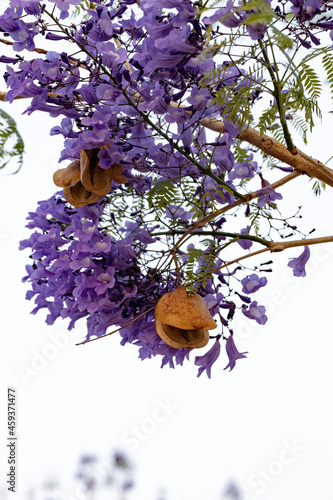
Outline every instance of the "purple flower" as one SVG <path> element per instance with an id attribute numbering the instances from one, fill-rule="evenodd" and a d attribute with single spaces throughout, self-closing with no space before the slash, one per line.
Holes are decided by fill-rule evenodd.
<path id="1" fill-rule="evenodd" d="M 262 39 L 264 35 L 267 30 L 267 25 L 263 23 L 258 22 L 254 21 L 247 25 L 247 30 L 252 40 L 258 40 Z"/>
<path id="2" fill-rule="evenodd" d="M 233 138 L 226 131 L 217 144 L 213 144 L 214 149 L 214 153 L 213 160 L 215 164 L 221 171 L 223 174 L 226 170 L 229 172 L 232 168 L 234 164 L 234 156 L 232 152 L 231 153 L 231 149 L 233 142 Z"/>
<path id="3" fill-rule="evenodd" d="M 244 239 L 240 239 L 236 241 L 244 250 L 250 249 L 253 244 L 254 243 L 250 240 Z M 241 234 L 248 234 L 250 229 L 250 226 L 247 226 L 241 230 L 240 233 Z"/>
<path id="4" fill-rule="evenodd" d="M 109 68 L 116 69 L 117 65 L 119 65 L 126 61 L 127 57 L 127 53 L 125 49 L 121 47 L 117 49 L 111 41 L 107 43 L 98 43 L 97 46 L 103 54 L 102 61 L 105 66 Z"/>
<path id="5" fill-rule="evenodd" d="M 213 316 L 219 312 L 220 306 L 223 300 L 223 294 L 221 293 L 214 294 L 208 293 L 204 298 L 210 311 L 210 314 Z"/>
<path id="6" fill-rule="evenodd" d="M 290 0 L 293 5 L 291 8 L 296 18 L 301 22 L 311 20 L 316 14 L 320 13 L 320 7 L 322 3 L 322 0 Z"/>
<path id="7" fill-rule="evenodd" d="M 258 306 L 257 301 L 253 301 L 250 305 L 248 310 L 246 305 L 242 305 L 242 311 L 245 316 L 256 321 L 258 324 L 262 325 L 266 323 L 268 318 L 265 314 L 266 311 L 264 306 Z"/>
<path id="8" fill-rule="evenodd" d="M 264 277 L 259 278 L 259 276 L 255 274 L 252 274 L 252 275 L 240 281 L 243 286 L 242 292 L 248 294 L 256 292 L 256 291 L 267 284 L 267 279 L 268 278 Z"/>
<path id="9" fill-rule="evenodd" d="M 18 62 L 20 59 L 18 57 L 14 58 L 3 55 L 4 56 L 0 56 L 0 62 L 3 63 L 9 64 L 10 63 L 14 64 Z"/>
<path id="10" fill-rule="evenodd" d="M 189 25 L 180 30 L 172 30 L 166 37 L 160 38 L 156 40 L 155 45 L 161 52 L 166 50 L 170 51 L 170 47 L 172 47 L 172 50 L 179 52 L 188 53 L 193 53 L 198 51 L 196 46 L 189 42 L 189 37 L 191 33 L 191 29 Z"/>
<path id="11" fill-rule="evenodd" d="M 185 208 L 179 205 L 169 205 L 165 213 L 166 217 L 173 219 L 180 219 L 185 222 L 186 222 L 192 217 L 191 213 L 185 210 Z"/>
<path id="12" fill-rule="evenodd" d="M 212 366 L 218 358 L 220 354 L 220 343 L 218 339 L 217 338 L 211 349 L 204 354 L 203 356 L 199 356 L 195 357 L 195 365 L 199 366 L 197 377 L 201 377 L 200 376 L 205 369 L 208 377 L 209 378 L 211 378 L 211 370 Z"/>
<path id="13" fill-rule="evenodd" d="M 113 288 L 115 284 L 115 280 L 114 275 L 115 270 L 112 266 L 105 269 L 99 268 L 94 270 L 94 276 L 89 276 L 87 279 L 87 287 L 94 288 L 97 295 L 104 294 L 109 288 Z"/>
<path id="14" fill-rule="evenodd" d="M 12 48 L 16 51 L 21 51 L 25 49 L 29 51 L 33 51 L 35 47 L 34 41 L 34 37 L 38 34 L 39 30 L 37 28 L 29 29 L 28 25 L 21 20 L 19 20 L 17 29 L 15 31 L 11 31 L 10 34 L 13 40 L 15 41 Z"/>
<path id="15" fill-rule="evenodd" d="M 103 42 L 107 41 L 111 39 L 114 31 L 114 26 L 109 16 L 107 8 L 103 6 L 98 8 L 94 13 L 95 21 L 90 28 L 88 35 L 90 39 L 96 42 Z"/>
<path id="16" fill-rule="evenodd" d="M 310 255 L 310 251 L 308 246 L 306 245 L 304 248 L 304 250 L 298 258 L 291 259 L 289 263 L 288 262 L 288 266 L 292 268 L 294 276 L 301 277 L 305 277 L 306 275 L 305 266 L 309 259 Z"/>
<path id="17" fill-rule="evenodd" d="M 40 11 L 39 3 L 38 0 L 11 0 L 10 5 L 12 8 L 21 7 L 28 13 L 26 14 L 34 15 L 38 15 Z"/>
<path id="18" fill-rule="evenodd" d="M 82 0 L 50 0 L 50 1 L 55 3 L 57 7 L 61 12 L 60 18 L 63 19 L 65 19 L 69 16 L 68 11 L 70 7 L 70 5 L 79 5 L 81 1 Z"/>
<path id="19" fill-rule="evenodd" d="M 169 107 L 168 112 L 168 114 L 166 114 L 165 118 L 168 123 L 173 123 L 175 122 L 179 124 L 185 123 L 188 119 L 188 114 L 187 114 L 185 109 Z"/>
<path id="20" fill-rule="evenodd" d="M 241 163 L 237 162 L 234 166 L 234 167 L 228 176 L 229 180 L 233 180 L 237 178 L 242 179 L 247 179 L 251 178 L 255 175 L 257 168 L 257 162 L 253 161 L 253 162 L 244 161 Z"/>
<path id="21" fill-rule="evenodd" d="M 208 101 L 211 97 L 209 90 L 207 88 L 203 88 L 197 89 L 199 88 L 195 85 L 194 84 L 191 91 L 191 95 L 188 99 L 189 104 L 191 104 L 195 110 L 201 109 L 205 107 L 206 106 Z"/>
<path id="22" fill-rule="evenodd" d="M 237 27 L 241 20 L 235 16 L 232 12 L 234 5 L 232 0 L 228 0 L 227 5 L 216 10 L 216 11 L 212 16 L 203 18 L 203 23 L 207 26 L 214 23 L 218 21 L 225 26 L 229 28 Z"/>
<path id="23" fill-rule="evenodd" d="M 246 358 L 245 354 L 247 354 L 247 352 L 240 353 L 237 349 L 233 339 L 233 335 L 231 333 L 230 335 L 226 341 L 226 350 L 229 361 L 228 365 L 223 369 L 225 370 L 229 367 L 231 372 L 233 368 L 234 368 L 237 360 L 242 358 Z"/>
<path id="24" fill-rule="evenodd" d="M 282 199 L 282 195 L 278 193 L 272 188 L 270 187 L 270 183 L 267 181 L 261 176 L 261 179 L 262 189 L 258 190 L 258 200 L 257 204 L 260 208 L 264 207 L 267 203 L 271 203 L 274 207 L 276 206 L 273 202 L 276 200 L 280 200 Z"/>

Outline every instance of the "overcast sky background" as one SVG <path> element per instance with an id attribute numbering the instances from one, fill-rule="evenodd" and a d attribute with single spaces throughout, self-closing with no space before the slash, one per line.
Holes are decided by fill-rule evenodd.
<path id="1" fill-rule="evenodd" d="M 332 314 L 333 244 L 312 247 L 306 278 L 294 278 L 287 264 L 289 258 L 299 255 L 301 249 L 291 250 L 274 256 L 274 273 L 268 275 L 269 284 L 255 295 L 259 303 L 267 306 L 269 320 L 264 327 L 244 320 L 235 322 L 234 331 L 239 350 L 249 352 L 247 359 L 241 359 L 231 373 L 222 370 L 228 362 L 224 353 L 213 367 L 211 381 L 204 374 L 198 380 L 193 362 L 172 370 L 159 368 L 160 359 L 142 361 L 137 358 L 138 350 L 133 346 L 120 347 L 118 334 L 77 348 L 74 344 L 84 338 L 84 320 L 73 335 L 66 334 L 66 322 L 59 321 L 51 327 L 46 325 L 44 313 L 29 315 L 34 305 L 24 299 L 28 286 L 20 282 L 30 253 L 18 251 L 18 242 L 31 234 L 25 228 L 27 211 L 34 211 L 38 200 L 49 198 L 56 189 L 52 182 L 52 173 L 57 169 L 62 143 L 60 136 L 49 137 L 49 129 L 59 122 L 42 114 L 20 115 L 28 103 L 18 100 L 12 105 L 1 103 L 1 107 L 16 119 L 26 146 L 25 162 L 21 172 L 13 176 L 1 173 L 1 214 L 0 226 L 1 286 L 0 290 L 2 347 L 0 351 L 1 388 L 0 397 L 0 465 L 1 471 L 8 471 L 6 441 L 6 409 L 7 387 L 14 386 L 17 392 L 18 452 L 18 498 L 23 499 L 28 490 L 39 487 L 43 481 L 53 478 L 61 480 L 63 495 L 75 497 L 75 485 L 71 479 L 81 453 L 94 453 L 104 462 L 114 449 L 123 449 L 137 465 L 137 487 L 131 498 L 146 500 L 156 500 L 162 487 L 168 500 L 217 500 L 228 480 L 235 478 L 247 500 L 280 500 L 286 498 L 297 500 L 331 500 L 333 488 L 332 466 L 333 454 L 332 354 L 333 350 Z M 333 235 L 331 187 L 318 199 L 312 194 L 308 180 L 304 176 L 279 189 L 290 212 L 302 205 L 304 231 L 318 228 L 312 236 Z M 304 150 L 324 162 L 332 155 L 332 115 L 327 114 Z M 5 481 L 2 475 L 0 495 L 6 499 Z M 61 338 L 65 345 L 57 348 L 55 338 Z M 140 429 L 141 438 L 134 437 L 135 427 Z"/>

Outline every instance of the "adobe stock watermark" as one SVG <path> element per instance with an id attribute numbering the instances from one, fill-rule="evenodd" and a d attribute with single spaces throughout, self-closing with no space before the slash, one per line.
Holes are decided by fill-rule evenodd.
<path id="1" fill-rule="evenodd" d="M 294 438 L 291 442 L 287 441 L 283 441 L 283 447 L 275 458 L 270 461 L 265 467 L 260 467 L 248 477 L 248 485 L 255 489 L 257 493 L 261 493 L 271 484 L 285 472 L 286 468 L 295 462 L 306 450 L 305 446 L 297 442 Z"/>
<path id="2" fill-rule="evenodd" d="M 31 356 L 28 362 L 24 364 L 20 364 L 17 366 L 17 370 L 21 378 L 26 386 L 40 373 L 46 369 L 50 362 L 52 362 L 59 354 L 62 351 L 72 342 L 74 337 L 82 338 L 83 332 L 80 328 L 76 328 L 70 331 L 50 332 L 47 333 L 48 338 L 48 342 L 38 349 L 33 348 L 30 350 Z"/>
<path id="3" fill-rule="evenodd" d="M 87 476 L 87 483 L 90 479 L 95 488 L 99 487 L 104 484 L 107 484 L 108 478 L 112 477 L 113 468 L 108 460 L 104 460 L 89 464 L 89 467 L 86 467 L 85 473 Z M 57 490 L 56 492 L 52 492 L 52 499 L 57 500 L 86 500 L 91 497 L 92 499 L 91 492 L 87 486 L 84 481 L 75 486 L 72 491 L 65 491 L 61 489 Z"/>
<path id="4" fill-rule="evenodd" d="M 123 434 L 122 439 L 123 444 L 131 451 L 135 451 L 139 447 L 140 443 L 146 441 L 150 435 L 154 433 L 160 424 L 166 421 L 174 412 L 178 407 L 178 405 L 171 402 L 168 395 L 164 400 L 157 398 L 155 401 L 155 406 L 149 416 L 145 417 L 139 424 L 133 426 Z"/>

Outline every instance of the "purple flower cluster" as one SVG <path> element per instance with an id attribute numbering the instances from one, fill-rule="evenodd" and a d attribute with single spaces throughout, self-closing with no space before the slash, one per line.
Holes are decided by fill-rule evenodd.
<path id="1" fill-rule="evenodd" d="M 131 343 L 137 346 L 142 360 L 158 355 L 162 357 L 162 366 L 182 365 L 189 358 L 190 350 L 169 348 L 158 336 L 155 329 L 153 309 L 160 297 L 176 286 L 176 275 L 170 269 L 159 272 L 155 267 L 158 258 L 168 256 L 177 236 L 181 236 L 190 225 L 223 206 L 232 205 L 247 194 L 246 184 L 259 175 L 262 181 L 255 210 L 275 208 L 275 202 L 282 198 L 262 176 L 260 167 L 250 151 L 235 150 L 234 145 L 242 127 L 232 114 L 229 104 L 243 95 L 252 106 L 260 96 L 257 80 L 225 53 L 222 60 L 215 44 L 207 44 L 207 32 L 218 39 L 221 25 L 228 30 L 235 29 L 255 40 L 262 39 L 268 27 L 262 19 L 272 14 L 269 0 L 249 11 L 230 0 L 210 16 L 201 16 L 196 2 L 189 0 L 142 0 L 138 3 L 131 0 L 105 3 L 97 0 L 79 23 L 66 26 L 60 21 L 68 17 L 71 6 L 79 5 L 81 0 L 50 0 L 52 6 L 33 0 L 11 0 L 10 6 L 0 17 L 0 30 L 13 40 L 15 52 L 34 51 L 36 35 L 53 42 L 55 47 L 68 43 L 68 53 L 52 50 L 32 58 L 1 56 L 0 61 L 7 65 L 4 77 L 9 90 L 5 98 L 10 102 L 20 96 L 31 99 L 26 114 L 41 111 L 60 120 L 51 130 L 51 135 L 62 135 L 65 142 L 59 161 L 80 159 L 80 151 L 96 150 L 100 169 L 110 169 L 116 165 L 128 180 L 125 186 L 112 180 L 111 194 L 96 203 L 80 208 L 70 207 L 58 193 L 48 200 L 40 202 L 36 212 L 30 213 L 28 228 L 33 231 L 30 238 L 21 242 L 21 249 L 30 248 L 33 264 L 27 266 L 26 280 L 32 284 L 26 298 L 35 302 L 34 314 L 41 309 L 47 310 L 47 323 L 52 325 L 57 318 L 69 318 L 69 329 L 82 317 L 87 321 L 87 340 L 104 335 L 112 326 L 120 326 L 121 344 Z M 236 361 L 246 355 L 237 351 L 232 334 L 231 322 L 237 310 L 260 324 L 266 324 L 265 308 L 248 296 L 267 284 L 267 279 L 254 273 L 241 280 L 243 295 L 232 291 L 230 281 L 242 267 L 224 273 L 216 268 L 225 264 L 217 258 L 223 240 L 237 241 L 243 250 L 249 250 L 254 243 L 248 238 L 250 224 L 235 234 L 221 231 L 226 217 L 212 222 L 206 250 L 196 257 L 197 268 L 194 273 L 198 293 L 205 299 L 212 315 L 219 315 L 223 327 L 231 332 L 225 343 L 231 371 Z M 205 371 L 210 379 L 212 365 L 220 356 L 221 331 L 206 354 L 195 358 L 199 376 Z M 307 21 L 320 11 L 320 4 L 314 0 L 292 0 L 294 14 L 300 22 Z M 206 137 L 202 121 L 212 119 L 223 120 L 225 128 L 211 139 Z M 304 266 L 308 258 L 307 247 L 302 255 L 288 264 L 297 276 L 305 276 Z M 178 247 L 184 270 L 190 261 L 190 250 L 197 251 L 194 244 L 189 244 L 187 255 Z M 157 244 L 165 245 L 165 251 L 148 246 Z M 159 194 L 157 208 L 153 205 L 155 193 Z M 204 226 L 196 226 L 199 237 Z"/>
<path id="2" fill-rule="evenodd" d="M 29 51 L 33 51 L 35 47 L 34 41 L 34 37 L 39 33 L 39 29 L 37 28 L 36 23 L 26 23 L 20 18 L 23 13 L 23 9 L 20 7 L 16 10 L 12 7 L 6 9 L 3 15 L 0 16 L 0 31 L 9 33 L 14 42 L 13 47 L 14 51 L 20 52 L 25 49 Z M 39 13 L 39 6 L 34 2 L 23 2 L 27 13 L 35 13 L 34 9 L 36 5 L 36 13 Z M 19 2 L 16 0 L 15 5 L 17 7 Z"/>
<path id="3" fill-rule="evenodd" d="M 9 33 L 12 38 L 19 40 L 15 50 L 34 49 L 33 38 L 38 33 L 44 34 L 56 44 L 58 39 L 86 46 L 85 60 L 71 59 L 65 53 L 49 52 L 43 57 L 37 57 L 31 61 L 15 60 L 16 68 L 8 66 L 4 76 L 9 90 L 5 99 L 11 102 L 16 96 L 32 97 L 32 101 L 26 112 L 43 111 L 55 117 L 63 116 L 61 123 L 52 129 L 51 134 L 63 134 L 65 147 L 59 160 L 78 158 L 80 149 L 86 150 L 101 147 L 108 143 L 108 152 L 104 151 L 103 168 L 107 168 L 115 162 L 151 170 L 168 171 L 168 177 L 178 176 L 180 167 L 183 175 L 200 175 L 198 168 L 190 164 L 170 145 L 157 144 L 152 137 L 151 128 L 142 117 L 142 113 L 149 111 L 164 117 L 166 124 L 177 124 L 178 132 L 173 139 L 179 141 L 185 152 L 195 155 L 201 151 L 194 144 L 196 137 L 195 126 L 199 119 L 221 116 L 225 107 L 212 102 L 216 94 L 208 88 L 200 88 L 201 78 L 216 65 L 211 53 L 203 54 L 206 25 L 197 19 L 198 10 L 192 2 L 182 1 L 159 4 L 148 0 L 141 2 L 141 17 L 133 11 L 130 16 L 128 2 L 123 2 L 120 8 L 102 5 L 88 11 L 89 19 L 77 26 L 72 25 L 70 33 L 66 28 L 61 36 L 46 30 L 39 13 L 30 9 L 40 4 L 23 0 L 12 0 L 19 9 L 8 8 L 0 18 L 0 29 Z M 226 132 L 221 138 L 217 148 L 205 146 L 206 152 L 214 151 L 213 162 L 219 172 L 230 171 L 234 167 L 236 172 L 229 178 L 251 178 L 257 166 L 234 163 L 231 147 L 234 139 L 239 132 L 236 124 L 226 120 Z M 245 71 L 226 66 L 224 80 L 234 93 L 243 85 L 255 85 L 249 79 L 246 84 Z M 67 15 L 69 6 L 78 4 L 79 0 L 53 0 L 63 19 Z M 19 18 L 23 8 L 28 10 L 35 20 L 30 24 Z M 202 166 L 206 167 L 211 161 L 209 156 L 203 158 Z M 181 109 L 171 105 L 171 101 L 181 103 Z M 121 33 L 123 40 L 121 45 L 115 43 Z M 136 105 L 138 94 L 142 100 Z"/>
<path id="4" fill-rule="evenodd" d="M 47 309 L 46 324 L 53 324 L 57 318 L 70 318 L 69 329 L 73 328 L 77 320 L 87 317 L 87 333 L 86 340 L 103 335 L 111 327 L 120 326 L 121 344 L 134 343 L 139 349 L 139 358 L 144 359 L 158 355 L 162 355 L 162 367 L 167 364 L 173 368 L 175 363 L 182 365 L 185 359 L 188 359 L 190 350 L 172 348 L 165 344 L 156 333 L 153 312 L 149 312 L 133 323 L 131 321 L 153 307 L 164 292 L 166 286 L 159 275 L 149 268 L 143 276 L 139 264 L 140 254 L 145 252 L 147 244 L 154 241 L 139 220 L 135 223 L 127 223 L 123 229 L 124 237 L 116 240 L 106 233 L 101 222 L 105 201 L 77 209 L 71 208 L 58 193 L 48 200 L 40 202 L 36 212 L 29 213 L 27 228 L 34 230 L 29 239 L 23 240 L 20 244 L 20 249 L 30 248 L 33 264 L 27 267 L 27 276 L 22 280 L 30 282 L 32 288 L 27 293 L 27 300 L 35 299 L 34 314 L 41 309 Z M 175 283 L 171 279 L 171 288 Z"/>
<path id="5" fill-rule="evenodd" d="M 34 230 L 29 239 L 21 242 L 20 249 L 31 248 L 32 265 L 27 266 L 27 276 L 23 279 L 31 283 L 32 290 L 27 293 L 27 299 L 35 298 L 34 314 L 44 307 L 48 312 L 46 322 L 51 325 L 59 317 L 71 319 L 69 329 L 73 328 L 77 320 L 88 316 L 88 337 L 103 335 L 108 327 L 115 324 L 124 325 L 145 309 L 149 308 L 155 298 L 154 294 L 159 294 L 158 276 L 154 279 L 150 279 L 149 274 L 142 276 L 137 264 L 139 253 L 145 250 L 147 243 L 143 243 L 147 232 L 143 226 L 136 233 L 140 239 L 139 244 L 125 227 L 125 237 L 116 240 L 106 233 L 100 223 L 105 201 L 77 209 L 71 208 L 58 193 L 48 200 L 40 202 L 36 212 L 30 213 L 28 228 Z M 149 286 L 150 293 L 146 294 L 147 301 L 144 305 L 140 299 L 142 292 Z"/>

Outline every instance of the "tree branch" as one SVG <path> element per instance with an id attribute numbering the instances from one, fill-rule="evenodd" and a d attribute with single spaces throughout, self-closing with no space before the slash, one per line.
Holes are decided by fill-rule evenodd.
<path id="1" fill-rule="evenodd" d="M 275 252 L 279 252 L 284 250 L 288 248 L 318 244 L 330 242 L 333 242 L 333 236 L 329 236 L 327 237 L 320 237 L 316 238 L 290 241 L 280 242 L 269 242 L 267 247 L 240 257 L 224 264 L 218 268 L 214 269 L 214 273 L 215 272 L 229 266 L 242 260 L 259 254 L 268 251 Z"/>
<path id="2" fill-rule="evenodd" d="M 260 191 L 256 191 L 245 195 L 246 199 L 245 201 L 241 200 L 236 201 L 236 202 L 208 215 L 194 223 L 182 236 L 175 244 L 171 251 L 172 253 L 180 246 L 187 236 L 198 229 L 206 226 L 210 221 L 232 209 L 243 204 L 247 203 L 252 200 L 256 198 L 260 195 Z M 269 186 L 274 189 L 285 184 L 291 180 L 299 176 L 301 174 L 295 171 L 290 174 L 284 177 L 278 181 Z"/>
<path id="3" fill-rule="evenodd" d="M 333 187 L 333 171 L 318 160 L 313 159 L 301 151 L 297 148 L 295 148 L 295 152 L 291 153 L 284 145 L 275 139 L 265 134 L 262 135 L 256 130 L 249 126 L 248 129 L 240 133 L 239 137 L 242 141 L 246 141 L 261 150 L 268 155 L 273 157 L 293 167 L 294 169 L 302 174 L 306 174 L 311 178 L 315 178 L 332 187 Z M 223 121 L 211 118 L 206 118 L 200 123 L 205 127 L 220 133 L 224 131 L 224 125 Z"/>
<path id="4" fill-rule="evenodd" d="M 2 43 L 6 45 L 10 45 L 12 46 L 14 42 L 0 38 L 0 43 Z M 33 50 L 38 53 L 45 54 L 47 54 L 48 51 L 44 49 L 38 48 L 34 48 Z"/>
<path id="5" fill-rule="evenodd" d="M 296 171 L 307 175 L 311 178 L 315 178 L 332 187 L 333 187 L 333 170 L 327 167 L 321 162 L 310 157 L 297 148 L 294 149 L 292 153 L 281 143 L 272 137 L 265 134 L 262 135 L 256 130 L 249 126 L 246 130 L 240 133 L 239 138 L 243 141 L 245 141 L 261 150 L 268 155 L 273 157 L 293 167 Z M 213 118 L 206 118 L 200 121 L 201 125 L 221 134 L 225 129 L 223 121 Z M 0 38 L 0 42 L 10 46 L 14 43 Z M 46 49 L 35 48 L 34 50 L 39 53 L 47 53 Z M 0 101 L 4 101 L 6 94 L 5 92 L 0 92 Z M 181 107 L 178 103 L 170 102 L 170 106 L 177 107 Z M 50 93 L 50 97 L 56 97 L 58 94 Z M 26 98 L 23 96 L 17 96 L 15 99 Z M 138 94 L 139 100 L 143 99 Z M 188 111 L 189 115 L 192 112 Z M 77 61 L 72 61 L 76 63 Z"/>

